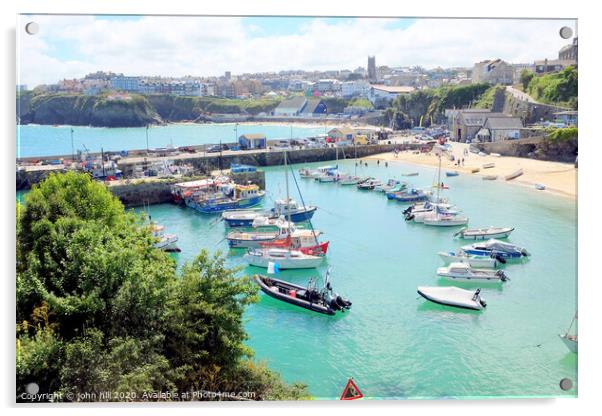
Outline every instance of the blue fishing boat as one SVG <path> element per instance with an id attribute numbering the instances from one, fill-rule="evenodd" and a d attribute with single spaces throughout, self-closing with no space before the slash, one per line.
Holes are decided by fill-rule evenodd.
<path id="1" fill-rule="evenodd" d="M 270 210 L 237 210 L 227 211 L 222 214 L 222 218 L 229 227 L 251 227 L 255 219 L 262 217 L 269 219 L 274 219 L 283 216 L 286 218 L 290 217 L 290 221 L 294 223 L 299 223 L 307 221 L 311 219 L 318 207 L 314 206 L 300 206 L 294 199 L 289 199 L 288 202 L 285 200 L 277 200 L 274 207 Z"/>
<path id="2" fill-rule="evenodd" d="M 415 189 L 411 189 L 405 192 L 401 192 L 387 193 L 387 199 L 394 199 L 400 202 L 416 202 L 425 201 L 428 199 L 428 195 L 424 191 Z"/>
<path id="3" fill-rule="evenodd" d="M 507 258 L 520 258 L 524 256 L 528 256 L 529 254 L 527 250 L 521 247 L 494 239 L 490 239 L 484 242 L 475 243 L 470 245 L 463 246 L 462 249 L 467 255 L 485 256 Z"/>
<path id="4" fill-rule="evenodd" d="M 459 172 L 455 171 L 450 171 L 452 172 L 446 172 L 446 176 L 448 177 L 452 177 L 459 176 Z"/>
<path id="5" fill-rule="evenodd" d="M 265 191 L 260 190 L 257 185 L 239 185 L 237 184 L 231 187 L 227 187 L 218 193 L 208 195 L 206 194 L 194 194 L 185 200 L 186 206 L 194 209 L 199 212 L 207 214 L 218 213 L 230 210 L 240 209 L 252 207 L 259 204 L 265 195 Z"/>

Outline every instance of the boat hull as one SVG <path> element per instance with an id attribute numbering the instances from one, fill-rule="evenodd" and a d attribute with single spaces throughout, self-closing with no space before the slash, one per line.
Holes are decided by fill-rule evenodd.
<path id="1" fill-rule="evenodd" d="M 472 300 L 471 296 L 473 296 L 474 292 L 452 287 L 423 287 L 421 286 L 417 288 L 417 293 L 426 299 L 430 301 L 441 305 L 474 310 L 482 310 L 485 306 L 480 301 L 478 297 L 477 300 Z"/>
<path id="2" fill-rule="evenodd" d="M 261 203 L 264 195 L 258 195 L 250 198 L 242 199 L 236 201 L 232 201 L 222 202 L 214 204 L 204 203 L 206 204 L 200 204 L 195 201 L 189 200 L 186 203 L 187 206 L 194 209 L 199 212 L 205 214 L 210 214 L 221 213 L 228 210 L 233 210 L 247 208 L 255 206 Z"/>
<path id="3" fill-rule="evenodd" d="M 269 218 L 277 218 L 277 216 L 273 210 L 268 211 L 258 212 L 245 217 L 240 217 L 224 218 L 224 220 L 229 227 L 252 227 L 255 218 L 261 216 L 266 216 Z M 308 221 L 312 218 L 314 214 L 318 207 L 309 207 L 309 208 L 290 214 L 290 221 L 294 223 L 299 223 Z"/>
<path id="4" fill-rule="evenodd" d="M 439 252 L 438 254 L 443 261 L 448 264 L 450 263 L 457 262 L 466 263 L 475 268 L 490 268 L 492 269 L 497 267 L 497 260 L 488 256 L 468 257 L 458 256 L 454 253 Z"/>
<path id="5" fill-rule="evenodd" d="M 243 258 L 250 265 L 258 267 L 267 268 L 270 262 L 278 264 L 279 269 L 283 270 L 286 269 L 307 269 L 316 268 L 320 266 L 323 260 L 323 257 L 307 258 L 299 258 L 295 259 L 285 258 L 279 258 L 267 256 L 260 256 L 246 253 Z"/>
<path id="6" fill-rule="evenodd" d="M 334 309 L 321 303 L 315 303 L 302 299 L 297 298 L 273 289 L 265 283 L 265 282 L 259 275 L 255 275 L 254 278 L 255 282 L 259 285 L 260 289 L 267 295 L 275 299 L 316 312 L 328 315 L 335 315 Z M 297 290 L 305 290 L 306 288 L 286 282 L 280 281 L 276 279 L 271 279 L 275 282 L 287 285 L 285 286 Z"/>
<path id="7" fill-rule="evenodd" d="M 569 338 L 568 334 L 563 334 L 565 335 L 559 335 L 560 338 L 569 350 L 570 351 L 574 353 L 578 353 L 578 340 Z"/>

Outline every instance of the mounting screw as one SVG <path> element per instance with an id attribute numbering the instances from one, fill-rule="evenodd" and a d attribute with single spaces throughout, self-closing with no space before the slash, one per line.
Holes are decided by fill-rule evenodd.
<path id="1" fill-rule="evenodd" d="M 567 378 L 562 378 L 559 384 L 561 389 L 565 391 L 566 391 L 570 390 L 573 386 L 573 383 L 571 379 Z"/>
<path id="2" fill-rule="evenodd" d="M 567 39 L 571 38 L 573 34 L 573 30 L 569 27 L 567 26 L 565 26 L 560 29 L 559 33 L 562 39 Z"/>
<path id="3" fill-rule="evenodd" d="M 33 22 L 30 22 L 26 24 L 25 29 L 26 33 L 30 34 L 28 35 L 33 35 L 38 33 L 39 29 L 39 25 L 37 23 Z"/>

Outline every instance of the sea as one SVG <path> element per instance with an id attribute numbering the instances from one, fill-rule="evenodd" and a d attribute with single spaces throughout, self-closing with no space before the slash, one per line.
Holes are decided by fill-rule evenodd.
<path id="1" fill-rule="evenodd" d="M 437 277 L 436 268 L 443 265 L 436 252 L 455 250 L 470 242 L 453 238 L 458 228 L 432 227 L 405 221 L 401 212 L 407 205 L 387 200 L 384 194 L 331 183 L 322 183 L 289 175 L 291 197 L 319 207 L 311 223 L 331 243 L 324 264 L 316 270 L 279 271 L 279 278 L 303 285 L 312 277 L 321 282 L 330 267 L 333 289 L 354 303 L 349 311 L 332 316 L 321 315 L 275 300 L 261 293 L 259 303 L 249 306 L 244 316 L 249 345 L 255 352 L 254 359 L 265 362 L 288 382 L 304 382 L 315 399 L 338 399 L 350 377 L 367 399 L 576 397 L 578 355 L 569 351 L 558 337 L 568 329 L 577 309 L 577 201 L 529 188 L 463 174 L 443 180 L 450 188 L 441 192 L 469 218 L 471 227 L 510 226 L 515 228 L 508 241 L 526 248 L 532 256 L 502 267 L 511 280 L 498 284 L 451 283 Z M 181 266 L 204 249 L 226 255 L 228 266 L 239 267 L 238 276 L 266 273 L 265 269 L 247 266 L 243 260 L 244 249 L 230 250 L 225 239 L 228 229 L 217 215 L 206 215 L 172 204 L 159 204 L 145 208 L 152 220 L 165 226 L 166 232 L 178 234 L 181 252 L 171 254 Z M 379 178 L 406 180 L 416 187 L 430 188 L 436 181 L 436 168 L 393 162 L 386 163 L 367 159 L 368 166 L 349 160 L 338 162 L 341 171 Z M 488 307 L 481 311 L 471 311 L 434 304 L 417 295 L 416 286 L 447 286 L 452 284 L 467 289 L 480 289 Z M 286 196 L 284 167 L 267 167 L 266 172 L 266 196 L 262 207 L 271 208 L 275 200 Z M 113 129 L 101 134 L 106 138 L 123 134 L 140 134 L 140 129 Z M 573 389 L 564 392 L 558 385 L 564 377 L 573 380 Z M 302 167 L 315 167 L 321 164 L 292 165 L 295 172 Z M 176 131 L 188 131 L 188 126 L 172 127 Z M 401 176 L 409 172 L 418 172 L 419 176 Z"/>
<path id="2" fill-rule="evenodd" d="M 17 158 L 26 157 L 38 157 L 62 155 L 69 155 L 79 150 L 92 152 L 146 149 L 147 128 L 143 127 L 125 128 L 116 128 L 60 125 L 56 126 L 27 124 L 17 126 Z M 185 123 L 179 123 L 157 126 L 153 126 L 148 129 L 148 148 L 158 148 L 170 146 L 176 147 L 194 145 L 225 143 L 237 142 L 240 135 L 245 134 L 258 133 L 265 134 L 268 140 L 276 139 L 305 138 L 327 133 L 329 127 L 310 125 L 306 126 L 297 124 L 290 125 L 280 124 L 245 124 L 225 123 L 207 124 Z M 71 139 L 71 130 L 73 130 L 73 145 Z"/>

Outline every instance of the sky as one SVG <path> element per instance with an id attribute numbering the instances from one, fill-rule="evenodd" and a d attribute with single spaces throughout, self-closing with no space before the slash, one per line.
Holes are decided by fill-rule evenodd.
<path id="1" fill-rule="evenodd" d="M 563 26 L 576 27 L 573 20 L 541 20 L 362 18 L 275 17 L 94 16 L 23 15 L 18 22 L 17 49 L 18 83 L 33 87 L 40 84 L 55 83 L 62 79 L 78 78 L 98 70 L 110 71 L 127 75 L 196 76 L 216 76 L 230 70 L 234 74 L 298 69 L 309 70 L 355 69 L 359 66 L 367 67 L 367 55 L 376 55 L 376 65 L 401 66 L 419 65 L 426 68 L 468 66 L 485 59 L 500 58 L 512 63 L 532 63 L 535 59 L 555 58 L 560 48 L 571 41 L 559 37 L 559 29 Z M 29 36 L 24 30 L 25 24 L 32 21 L 39 24 L 39 33 Z"/>

